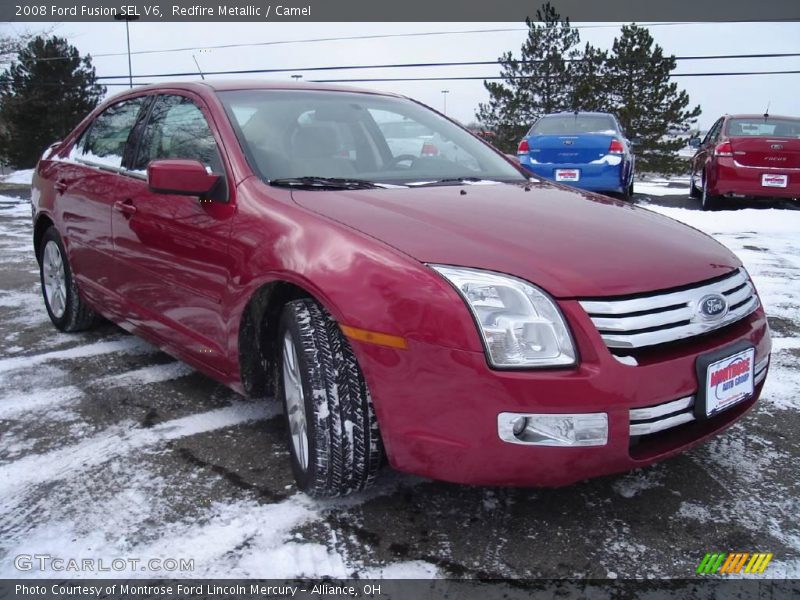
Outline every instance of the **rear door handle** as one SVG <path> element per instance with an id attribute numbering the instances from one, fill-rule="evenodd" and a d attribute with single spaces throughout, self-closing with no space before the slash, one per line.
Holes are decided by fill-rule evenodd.
<path id="1" fill-rule="evenodd" d="M 127 199 L 123 201 L 118 201 L 114 203 L 114 208 L 120 212 L 127 216 L 131 216 L 135 214 L 137 210 L 131 199 Z"/>
<path id="2" fill-rule="evenodd" d="M 63 193 L 67 190 L 69 186 L 69 182 L 68 181 L 63 179 L 59 179 L 54 185 L 55 190 L 59 193 Z"/>

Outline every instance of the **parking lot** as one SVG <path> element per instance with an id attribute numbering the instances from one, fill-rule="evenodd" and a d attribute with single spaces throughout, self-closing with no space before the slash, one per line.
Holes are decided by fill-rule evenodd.
<path id="1" fill-rule="evenodd" d="M 335 576 L 523 578 L 544 577 L 618 578 L 691 577 L 706 551 L 774 552 L 768 573 L 773 577 L 800 577 L 800 482 L 797 469 L 800 451 L 800 211 L 790 202 L 715 213 L 700 213 L 679 182 L 654 182 L 637 193 L 635 201 L 709 232 L 741 257 L 754 279 L 769 314 L 774 340 L 772 366 L 762 400 L 748 417 L 711 442 L 675 459 L 632 473 L 601 478 L 558 489 L 476 488 L 433 482 L 384 469 L 378 484 L 366 493 L 340 500 L 313 501 L 296 491 L 288 461 L 280 407 L 270 399 L 245 399 L 109 323 L 83 334 L 59 334 L 50 324 L 39 294 L 38 271 L 31 247 L 29 190 L 22 186 L 0 190 L 0 462 L 0 576 L 43 576 L 43 572 L 15 570 L 14 556 L 41 553 L 64 557 L 120 557 L 193 559 L 193 571 L 125 572 L 131 576 L 258 577 Z"/>

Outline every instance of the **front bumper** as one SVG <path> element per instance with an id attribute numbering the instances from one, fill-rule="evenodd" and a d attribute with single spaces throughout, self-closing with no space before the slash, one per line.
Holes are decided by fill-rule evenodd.
<path id="1" fill-rule="evenodd" d="M 638 367 L 621 364 L 604 345 L 596 329 L 575 300 L 559 303 L 571 324 L 582 360 L 577 368 L 534 371 L 501 371 L 489 369 L 484 354 L 410 341 L 406 351 L 355 342 L 353 346 L 370 387 L 390 464 L 396 469 L 439 480 L 479 485 L 560 486 L 596 476 L 635 469 L 687 450 L 731 425 L 754 405 L 764 383 L 756 385 L 754 397 L 708 420 L 694 421 L 648 435 L 632 435 L 632 409 L 646 408 L 695 395 L 698 388 L 695 366 L 696 357 L 744 339 L 756 346 L 756 363 L 769 356 L 770 342 L 766 320 L 762 307 L 739 322 L 708 335 L 641 353 Z M 507 443 L 498 436 L 498 415 L 505 413 L 606 413 L 608 417 L 608 442 L 600 446 L 558 447 Z"/>
<path id="2" fill-rule="evenodd" d="M 574 187 L 590 191 L 624 192 L 626 188 L 626 183 L 624 175 L 625 164 L 624 160 L 619 165 L 581 163 L 571 164 L 531 163 L 530 157 L 523 155 L 520 159 L 521 164 L 527 169 L 536 175 L 555 182 L 555 171 L 559 169 L 575 169 L 580 171 L 580 179 L 576 182 L 558 182 Z"/>
<path id="3" fill-rule="evenodd" d="M 720 157 L 711 172 L 709 182 L 709 188 L 712 195 L 731 197 L 741 196 L 750 197 L 763 197 L 800 198 L 800 169 L 792 168 L 765 168 L 744 166 L 736 163 L 734 158 Z M 787 175 L 787 188 L 762 186 L 762 175 L 775 175 Z"/>

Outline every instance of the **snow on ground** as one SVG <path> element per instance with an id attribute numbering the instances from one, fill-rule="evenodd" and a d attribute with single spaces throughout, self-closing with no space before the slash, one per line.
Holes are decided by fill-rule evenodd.
<path id="1" fill-rule="evenodd" d="M 181 558 L 194 560 L 194 570 L 185 572 L 142 572 L 128 566 L 121 572 L 88 574 L 92 576 L 257 577 L 378 577 L 401 578 L 458 577 L 691 577 L 705 551 L 773 551 L 772 577 L 800 576 L 800 483 L 797 476 L 800 386 L 800 211 L 765 209 L 707 213 L 657 205 L 659 193 L 647 207 L 709 233 L 740 256 L 758 288 L 770 318 L 775 342 L 770 373 L 761 402 L 752 414 L 719 437 L 689 453 L 646 469 L 550 491 L 468 487 L 435 483 L 385 470 L 375 488 L 358 496 L 318 502 L 298 493 L 291 479 L 280 408 L 272 401 L 244 399 L 110 324 L 78 335 L 59 334 L 51 327 L 39 297 L 36 264 L 30 248 L 30 205 L 24 200 L 0 196 L 0 420 L 0 577 L 41 577 L 41 572 L 17 573 L 10 558 L 22 553 L 71 558 Z M 649 179 L 641 189 L 686 193 L 686 181 Z"/>
<path id="2" fill-rule="evenodd" d="M 679 194 L 684 195 L 688 195 L 689 191 L 688 181 L 685 186 L 675 186 L 668 183 L 664 183 L 648 181 L 634 181 L 634 193 L 652 196 L 669 196 Z"/>
<path id="3" fill-rule="evenodd" d="M 0 177 L 0 182 L 8 184 L 24 184 L 31 185 L 32 179 L 35 169 L 27 169 L 25 170 L 18 170 L 4 176 Z"/>
<path id="4" fill-rule="evenodd" d="M 688 196 L 689 192 L 689 176 L 668 177 L 668 178 L 651 175 L 646 175 L 642 177 L 637 177 L 634 182 L 634 193 L 649 196 L 668 196 L 681 195 Z"/>

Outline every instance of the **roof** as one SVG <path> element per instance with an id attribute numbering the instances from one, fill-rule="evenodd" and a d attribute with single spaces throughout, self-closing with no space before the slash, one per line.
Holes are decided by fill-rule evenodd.
<path id="1" fill-rule="evenodd" d="M 207 80 L 190 80 L 162 82 L 136 87 L 133 91 L 141 91 L 157 89 L 182 89 L 199 92 L 211 89 L 215 91 L 254 90 L 264 89 L 275 90 L 316 90 L 365 93 L 396 96 L 395 94 L 353 87 L 311 82 L 301 82 L 285 80 L 254 80 L 224 79 Z"/>
<path id="2" fill-rule="evenodd" d="M 608 112 L 590 111 L 557 111 L 559 112 L 548 113 L 542 117 L 554 116 L 575 115 L 605 116 L 614 116 L 613 114 Z"/>
<path id="3" fill-rule="evenodd" d="M 736 114 L 724 115 L 728 118 L 760 119 L 764 119 L 766 115 L 762 114 Z M 792 116 L 777 115 L 769 114 L 766 118 L 788 119 L 793 120 L 800 120 L 800 117 Z"/>

